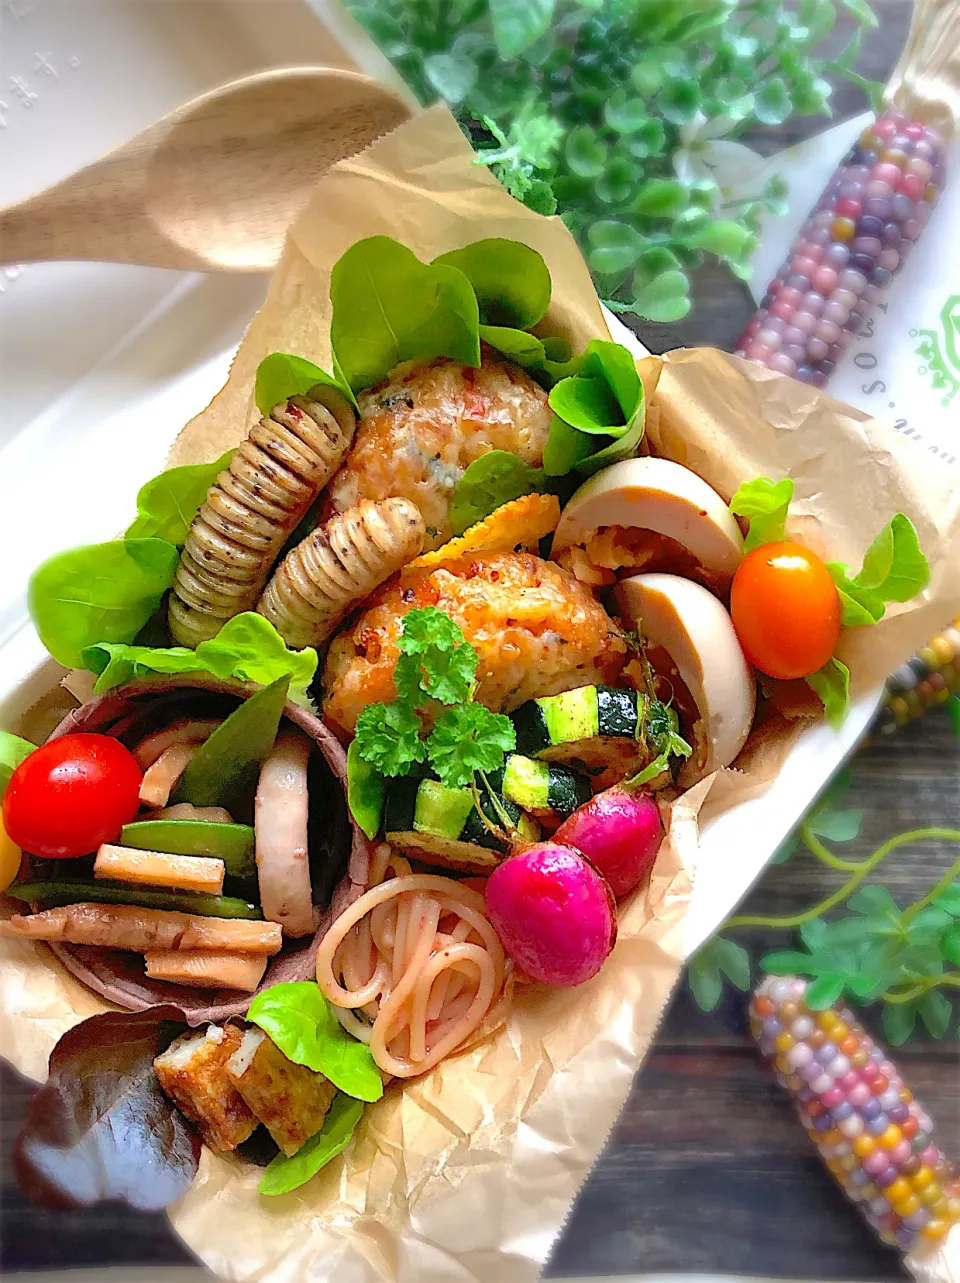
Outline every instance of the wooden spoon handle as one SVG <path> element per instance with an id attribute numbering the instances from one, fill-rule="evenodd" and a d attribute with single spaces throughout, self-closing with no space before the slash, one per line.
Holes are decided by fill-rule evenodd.
<path id="1" fill-rule="evenodd" d="M 209 264 L 185 247 L 172 242 L 149 218 L 135 185 L 111 182 L 100 169 L 94 183 L 85 180 L 83 171 L 39 195 L 0 210 L 0 265 L 59 260 L 135 263 L 186 270 L 209 270 Z"/>

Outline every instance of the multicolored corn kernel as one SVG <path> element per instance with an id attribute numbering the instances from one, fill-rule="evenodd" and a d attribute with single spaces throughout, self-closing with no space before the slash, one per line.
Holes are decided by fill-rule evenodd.
<path id="1" fill-rule="evenodd" d="M 856 335 L 860 333 L 880 302 L 893 274 L 900 270 L 945 185 L 945 146 L 938 132 L 913 120 L 901 111 L 889 109 L 860 135 L 801 229 L 736 348 L 736 355 L 823 388 Z"/>
<path id="2" fill-rule="evenodd" d="M 947 702 L 952 694 L 960 691 L 960 616 L 952 624 L 891 675 L 887 682 L 883 708 L 878 729 L 885 734 L 903 726 L 929 709 Z"/>
<path id="3" fill-rule="evenodd" d="M 749 1006 L 749 1024 L 762 1052 L 771 1062 L 778 1080 L 789 1092 L 799 1119 L 834 1177 L 883 1241 L 906 1252 L 939 1246 L 954 1223 L 960 1223 L 960 1171 L 932 1141 L 934 1122 L 903 1082 L 896 1067 L 843 1004 L 815 1011 L 804 1003 L 808 982 L 801 977 L 768 977 L 757 990 Z"/>

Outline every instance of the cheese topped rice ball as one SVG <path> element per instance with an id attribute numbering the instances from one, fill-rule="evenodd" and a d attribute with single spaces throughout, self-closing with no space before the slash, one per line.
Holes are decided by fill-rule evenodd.
<path id="1" fill-rule="evenodd" d="M 398 497 L 409 499 L 419 508 L 427 527 L 426 551 L 440 546 L 452 536 L 448 513 L 451 497 L 467 466 L 493 449 L 513 452 L 535 467 L 541 466 L 551 418 L 546 392 L 520 368 L 494 356 L 485 348 L 480 370 L 444 359 L 425 366 L 409 362 L 397 367 L 385 382 L 359 396 L 360 418 L 352 446 L 344 464 L 328 486 L 327 499 L 332 510 L 340 513 L 362 501 Z"/>
<path id="2" fill-rule="evenodd" d="M 399 652 L 397 644 L 403 618 L 409 610 L 433 606 L 450 615 L 479 654 L 477 700 L 496 712 L 510 712 L 529 699 L 555 694 L 589 683 L 614 683 L 628 659 L 628 646 L 622 633 L 587 589 L 568 571 L 528 553 L 472 553 L 432 570 L 410 573 L 384 587 L 350 629 L 332 642 L 324 671 L 324 715 L 352 734 L 361 711 L 366 705 L 396 698 L 392 675 Z"/>

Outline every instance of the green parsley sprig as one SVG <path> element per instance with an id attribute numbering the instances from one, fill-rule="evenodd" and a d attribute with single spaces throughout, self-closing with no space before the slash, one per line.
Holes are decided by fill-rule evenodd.
<path id="1" fill-rule="evenodd" d="M 828 868 L 848 875 L 841 886 L 815 906 L 789 917 L 739 915 L 728 920 L 723 931 L 759 928 L 798 931 L 800 948 L 773 951 L 760 958 L 759 967 L 770 974 L 797 974 L 811 978 L 804 1001 L 813 1009 L 822 1009 L 841 999 L 860 1005 L 881 1004 L 884 1036 L 897 1047 L 909 1037 L 919 1019 L 931 1036 L 942 1039 L 952 1024 L 954 1006 L 950 999 L 960 997 L 960 860 L 955 861 L 921 898 L 901 909 L 885 886 L 862 883 L 894 850 L 920 841 L 935 840 L 960 843 L 960 830 L 945 828 L 918 829 L 891 837 L 864 860 L 847 860 L 836 855 L 823 842 L 844 843 L 858 836 L 862 815 L 857 809 L 838 806 L 850 783 L 849 770 L 840 773 L 823 798 L 774 857 L 774 863 L 783 863 L 802 847 Z M 740 943 L 717 934 L 692 958 L 687 979 L 696 1002 L 705 1010 L 713 1010 L 722 995 L 724 977 L 743 993 L 751 986 L 751 956 Z M 824 916 L 842 905 L 846 913 L 830 920 Z"/>
<path id="2" fill-rule="evenodd" d="M 443 784 L 454 789 L 473 785 L 476 773 L 486 774 L 503 767 L 505 755 L 516 747 L 515 730 L 509 717 L 494 713 L 474 700 L 478 659 L 476 649 L 465 640 L 461 629 L 446 613 L 432 606 L 408 612 L 397 644 L 400 652 L 393 675 L 398 697 L 390 703 L 374 703 L 363 710 L 357 722 L 354 754 L 388 778 L 408 775 L 417 766 L 428 763 Z M 437 704 L 445 707 L 437 716 Z"/>

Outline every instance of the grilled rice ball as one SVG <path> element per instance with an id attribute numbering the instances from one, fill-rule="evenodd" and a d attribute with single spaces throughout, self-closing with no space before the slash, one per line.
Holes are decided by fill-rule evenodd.
<path id="1" fill-rule="evenodd" d="M 444 359 L 425 366 L 410 362 L 397 367 L 385 382 L 359 396 L 360 420 L 351 450 L 327 491 L 331 511 L 342 512 L 365 499 L 377 500 L 393 496 L 407 498 L 418 507 L 427 526 L 426 550 L 438 547 L 452 536 L 448 515 L 450 499 L 467 466 L 493 449 L 514 452 L 531 465 L 540 467 L 552 417 L 544 390 L 520 368 L 496 357 L 485 347 L 480 370 Z"/>
<path id="2" fill-rule="evenodd" d="M 570 572 L 528 553 L 475 553 L 435 568 L 404 574 L 398 582 L 385 585 L 351 630 L 333 639 L 324 672 L 325 715 L 350 733 L 365 706 L 397 697 L 392 675 L 399 652 L 397 641 L 406 612 L 432 605 L 449 614 L 479 654 L 477 700 L 494 711 L 509 712 L 528 700 L 596 682 L 614 683 L 629 657 L 626 638 L 591 594 Z"/>

